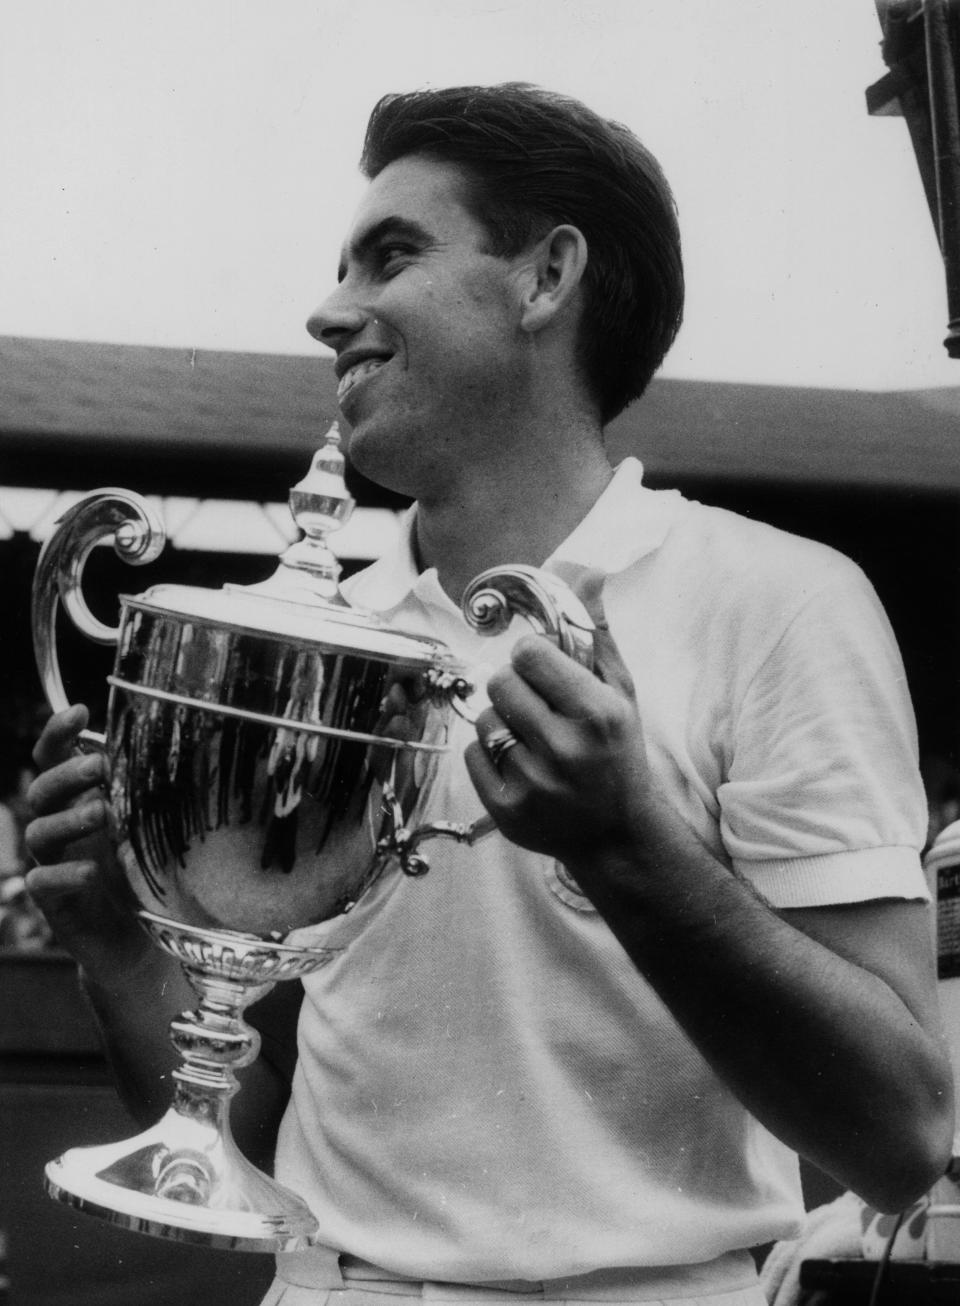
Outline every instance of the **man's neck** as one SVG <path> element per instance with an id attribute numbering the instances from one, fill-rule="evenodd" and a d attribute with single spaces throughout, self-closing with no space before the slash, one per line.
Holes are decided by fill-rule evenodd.
<path id="1" fill-rule="evenodd" d="M 421 498 L 418 504 L 416 547 L 421 570 L 436 566 L 440 585 L 456 603 L 472 577 L 486 568 L 511 563 L 540 566 L 586 516 L 610 481 L 613 472 L 600 441 L 577 445 L 575 454 L 568 448 L 548 457 L 509 460 L 509 465 L 492 469 L 466 469 L 450 492 L 441 496 Z"/>

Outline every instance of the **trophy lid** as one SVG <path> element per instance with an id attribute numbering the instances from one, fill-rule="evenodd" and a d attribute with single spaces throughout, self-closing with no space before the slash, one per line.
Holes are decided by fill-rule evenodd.
<path id="1" fill-rule="evenodd" d="M 161 583 L 136 596 L 123 596 L 126 606 L 181 616 L 209 625 L 267 634 L 272 637 L 342 649 L 412 665 L 431 665 L 451 659 L 443 643 L 394 628 L 375 613 L 349 604 L 338 587 L 341 567 L 327 541 L 327 535 L 347 522 L 355 504 L 346 487 L 338 424 L 334 421 L 306 476 L 289 493 L 290 510 L 304 537 L 284 551 L 273 574 L 264 581 L 246 586 L 227 584 L 220 589 Z"/>

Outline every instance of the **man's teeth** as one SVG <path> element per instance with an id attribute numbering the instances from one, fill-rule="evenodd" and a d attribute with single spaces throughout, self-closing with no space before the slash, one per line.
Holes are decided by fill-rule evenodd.
<path id="1" fill-rule="evenodd" d="M 362 361 L 350 368 L 340 380 L 337 393 L 338 400 L 342 400 L 357 382 L 383 366 L 386 360 L 379 358 L 373 358 Z"/>

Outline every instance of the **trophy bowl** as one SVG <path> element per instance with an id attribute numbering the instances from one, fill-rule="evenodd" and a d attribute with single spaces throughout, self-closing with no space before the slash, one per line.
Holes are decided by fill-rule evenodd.
<path id="1" fill-rule="evenodd" d="M 69 1205 L 141 1232 L 235 1250 L 298 1250 L 313 1240 L 317 1225 L 305 1202 L 244 1159 L 230 1133 L 229 1104 L 239 1087 L 236 1071 L 257 1058 L 259 1038 L 242 1012 L 280 980 L 303 978 L 336 955 L 313 940 L 309 929 L 348 911 L 390 864 L 415 877 L 430 869 L 420 845 L 437 836 L 471 844 L 494 828 L 485 815 L 469 825 L 424 819 L 439 761 L 447 750 L 452 712 L 473 720 L 477 712 L 470 672 L 439 642 L 398 630 L 347 603 L 338 589 L 339 566 L 325 539 L 352 510 L 335 425 L 305 479 L 290 494 L 291 511 L 305 536 L 284 553 L 273 576 L 258 585 L 206 588 L 158 584 L 139 596 L 122 595 L 119 625 L 109 628 L 92 616 L 82 596 L 83 567 L 93 546 L 110 541 L 120 557 L 133 565 L 155 560 L 166 541 L 162 524 L 147 502 L 129 491 L 105 488 L 86 495 L 58 521 L 38 560 L 33 593 L 33 640 L 41 682 L 53 710 L 68 706 L 55 648 L 60 606 L 85 636 L 116 647 L 103 737 L 84 732 L 81 745 L 106 754 L 108 821 L 119 888 L 156 944 L 180 963 L 199 1002 L 171 1024 L 171 1040 L 179 1055 L 172 1105 L 158 1123 L 132 1140 L 69 1151 L 46 1167 L 47 1190 Z M 515 565 L 475 577 L 462 598 L 464 618 L 481 633 L 499 634 L 518 614 L 584 665 L 592 663 L 592 621 L 571 591 L 549 574 Z"/>

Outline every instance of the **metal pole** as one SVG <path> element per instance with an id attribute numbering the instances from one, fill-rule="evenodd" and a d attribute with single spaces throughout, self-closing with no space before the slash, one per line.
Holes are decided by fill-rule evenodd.
<path id="1" fill-rule="evenodd" d="M 950 357 L 960 358 L 960 128 L 955 58 L 952 39 L 958 12 L 958 0 L 924 0 L 923 8 L 933 150 L 937 198 L 938 237 L 945 268 L 949 322 L 945 346 Z"/>

